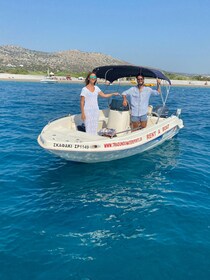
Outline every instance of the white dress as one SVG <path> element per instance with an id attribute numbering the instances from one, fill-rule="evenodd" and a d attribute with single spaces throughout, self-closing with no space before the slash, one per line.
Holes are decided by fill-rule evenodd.
<path id="1" fill-rule="evenodd" d="M 88 133 L 95 135 L 97 134 L 98 125 L 99 115 L 98 96 L 98 94 L 101 90 L 100 91 L 99 87 L 95 86 L 94 92 L 92 92 L 85 87 L 83 87 L 80 96 L 85 96 L 85 101 L 84 110 L 86 117 L 85 124 L 87 134 Z"/>

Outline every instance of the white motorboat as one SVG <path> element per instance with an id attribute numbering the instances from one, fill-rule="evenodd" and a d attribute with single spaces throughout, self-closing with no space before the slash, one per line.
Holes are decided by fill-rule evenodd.
<path id="1" fill-rule="evenodd" d="M 40 80 L 40 82 L 45 83 L 52 83 L 50 84 L 54 83 L 58 83 L 58 80 L 53 77 L 47 76 L 45 77 L 44 78 Z"/>
<path id="2" fill-rule="evenodd" d="M 122 100 L 113 99 L 108 109 L 100 110 L 100 115 L 98 125 L 98 135 L 91 135 L 83 131 L 81 116 L 80 114 L 66 116 L 53 121 L 47 124 L 43 129 L 41 133 L 38 137 L 38 142 L 41 147 L 54 154 L 60 157 L 71 161 L 91 163 L 115 160 L 131 156 L 153 148 L 161 144 L 176 135 L 183 126 L 183 122 L 180 117 L 181 109 L 177 109 L 174 114 L 168 116 L 165 104 L 168 97 L 170 87 L 168 86 L 165 98 L 162 97 L 163 105 L 155 110 L 150 105 L 148 109 L 148 123 L 146 128 L 133 131 L 130 126 L 130 111 L 128 107 L 122 107 Z M 103 78 L 111 83 L 116 80 L 122 77 L 133 77 L 140 73 L 146 77 L 151 77 L 161 79 L 168 82 L 170 84 L 170 80 L 159 71 L 155 69 L 146 68 L 134 66 L 104 66 L 93 70 L 96 74 L 98 78 Z"/>
<path id="3" fill-rule="evenodd" d="M 50 72 L 52 73 L 49 73 L 49 69 L 48 68 L 47 76 L 46 76 L 42 79 L 39 81 L 43 83 L 48 83 L 53 84 L 54 83 L 58 83 L 58 81 L 55 76 L 54 73 Z"/>

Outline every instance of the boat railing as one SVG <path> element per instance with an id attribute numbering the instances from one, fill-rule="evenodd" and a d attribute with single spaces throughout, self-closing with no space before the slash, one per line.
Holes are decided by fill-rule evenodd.
<path id="1" fill-rule="evenodd" d="M 62 118 L 69 117 L 72 115 L 70 114 L 62 116 L 61 116 L 50 120 L 48 123 L 49 124 L 53 122 L 54 121 L 58 120 Z"/>

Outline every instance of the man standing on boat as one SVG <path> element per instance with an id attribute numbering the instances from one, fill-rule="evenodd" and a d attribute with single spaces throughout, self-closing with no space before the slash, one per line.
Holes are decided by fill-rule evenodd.
<path id="1" fill-rule="evenodd" d="M 149 104 L 149 100 L 151 95 L 159 95 L 160 93 L 160 80 L 157 80 L 157 90 L 153 90 L 152 88 L 144 86 L 144 76 L 140 74 L 136 76 L 137 82 L 137 86 L 131 88 L 127 90 L 122 93 L 123 99 L 123 106 L 127 106 L 128 100 L 127 102 L 127 97 L 131 98 L 130 99 L 131 111 L 131 115 L 132 129 L 145 128 L 147 125 L 147 113 Z"/>

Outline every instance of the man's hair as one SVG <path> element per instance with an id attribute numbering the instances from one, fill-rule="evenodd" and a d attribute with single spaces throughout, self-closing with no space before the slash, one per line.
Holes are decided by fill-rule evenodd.
<path id="1" fill-rule="evenodd" d="M 139 73 L 140 74 L 136 75 L 136 78 L 139 76 L 143 77 L 144 80 L 144 76 L 143 75 Z"/>

